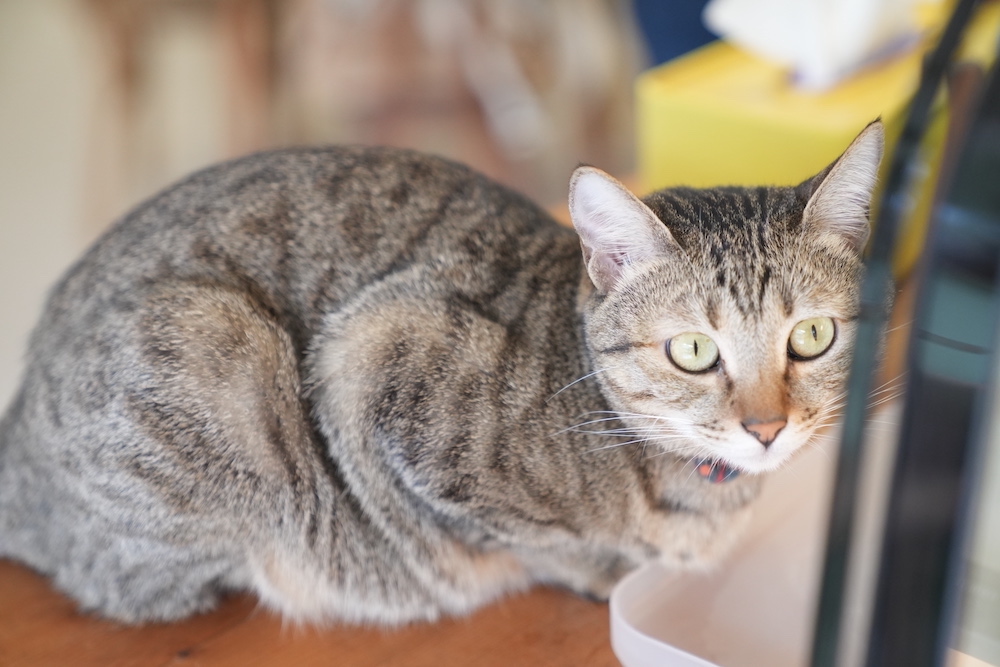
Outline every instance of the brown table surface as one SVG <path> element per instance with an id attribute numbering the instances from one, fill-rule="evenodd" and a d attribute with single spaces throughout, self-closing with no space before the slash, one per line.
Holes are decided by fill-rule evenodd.
<path id="1" fill-rule="evenodd" d="M 258 607 L 254 598 L 242 594 L 226 600 L 216 611 L 176 623 L 135 628 L 78 613 L 73 602 L 53 589 L 45 578 L 9 560 L 0 560 L 0 665 L 7 667 L 58 665 L 85 666 L 151 665 L 191 666 L 228 665 L 341 665 L 345 666 L 404 665 L 445 667 L 474 665 L 619 666 L 610 647 L 607 605 L 587 601 L 565 591 L 541 588 L 494 603 L 467 617 L 391 630 L 341 626 L 322 628 L 285 625 L 278 616 Z"/>

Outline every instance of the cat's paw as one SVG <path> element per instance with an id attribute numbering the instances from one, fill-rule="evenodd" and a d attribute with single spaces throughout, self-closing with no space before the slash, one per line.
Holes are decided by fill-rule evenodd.
<path id="1" fill-rule="evenodd" d="M 598 584 L 585 590 L 577 591 L 578 595 L 592 602 L 601 603 L 608 601 L 614 586 L 618 582 L 617 581 L 605 581 Z"/>

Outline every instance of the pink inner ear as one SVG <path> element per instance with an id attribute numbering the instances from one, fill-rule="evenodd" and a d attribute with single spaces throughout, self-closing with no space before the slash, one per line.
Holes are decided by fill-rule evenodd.
<path id="1" fill-rule="evenodd" d="M 589 261 L 587 268 L 592 280 L 597 287 L 606 290 L 613 286 L 620 278 L 625 260 L 625 256 L 620 253 L 606 254 L 608 253 L 594 253 Z"/>
<path id="2" fill-rule="evenodd" d="M 804 217 L 805 224 L 819 231 L 839 236 L 856 249 L 860 249 L 867 239 L 869 228 L 868 214 L 884 144 L 883 129 L 881 123 L 873 123 L 861 133 L 823 177 L 806 206 Z"/>
<path id="3" fill-rule="evenodd" d="M 596 286 L 601 289 L 610 289 L 620 276 L 622 266 L 640 262 L 666 252 L 672 241 L 669 232 L 646 205 L 611 176 L 591 167 L 582 167 L 575 172 L 570 189 L 570 211 L 574 225 L 580 235 L 589 272 Z"/>
<path id="4" fill-rule="evenodd" d="M 629 264 L 629 253 L 623 251 L 611 249 L 606 251 L 601 254 L 602 258 L 608 262 L 620 267 Z"/>

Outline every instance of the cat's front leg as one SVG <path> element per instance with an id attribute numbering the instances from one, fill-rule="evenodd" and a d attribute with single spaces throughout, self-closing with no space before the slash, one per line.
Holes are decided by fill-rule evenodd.
<path id="1" fill-rule="evenodd" d="M 583 550 L 579 548 L 560 550 L 547 550 L 543 552 L 534 552 L 521 558 L 536 581 L 567 588 L 577 594 L 595 601 L 604 601 L 608 599 L 615 584 L 625 575 L 638 565 L 638 561 L 621 553 L 602 549 Z"/>
<path id="2" fill-rule="evenodd" d="M 646 540 L 658 550 L 657 560 L 668 567 L 690 569 L 710 568 L 723 560 L 745 533 L 752 513 L 751 506 L 744 506 L 735 510 L 706 513 L 694 511 L 657 511 L 647 520 L 645 528 Z"/>

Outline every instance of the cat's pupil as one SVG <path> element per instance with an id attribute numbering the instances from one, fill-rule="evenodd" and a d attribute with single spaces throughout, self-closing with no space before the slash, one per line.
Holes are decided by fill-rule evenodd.
<path id="1" fill-rule="evenodd" d="M 694 340 L 693 345 L 694 356 L 697 357 L 698 355 L 699 350 L 698 343 L 699 342 L 695 341 Z"/>
<path id="2" fill-rule="evenodd" d="M 811 325 L 811 333 L 814 340 L 818 340 L 818 335 L 817 328 L 815 324 Z"/>

